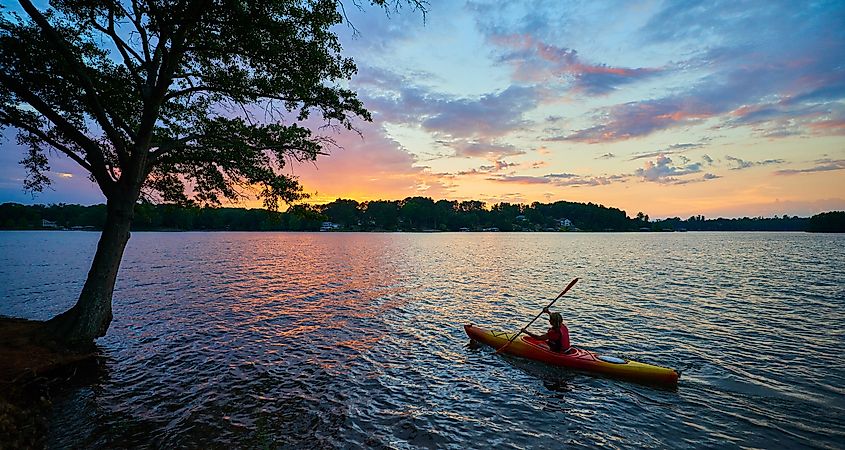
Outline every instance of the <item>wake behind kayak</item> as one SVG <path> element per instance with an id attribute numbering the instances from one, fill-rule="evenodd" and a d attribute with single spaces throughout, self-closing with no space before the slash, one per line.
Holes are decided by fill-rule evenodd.
<path id="1" fill-rule="evenodd" d="M 467 334 L 471 339 L 512 355 L 553 365 L 640 383 L 670 387 L 676 386 L 679 378 L 678 372 L 669 368 L 618 358 L 603 355 L 590 351 L 574 347 L 564 354 L 552 351 L 544 341 L 523 335 L 515 337 L 513 333 L 492 331 L 469 324 L 464 327 Z"/>

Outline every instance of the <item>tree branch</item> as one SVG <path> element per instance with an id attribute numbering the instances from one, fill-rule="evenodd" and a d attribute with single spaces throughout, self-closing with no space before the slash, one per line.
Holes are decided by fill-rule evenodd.
<path id="1" fill-rule="evenodd" d="M 231 92 L 231 89 L 218 88 L 213 86 L 203 85 L 199 85 L 197 86 L 193 86 L 168 93 L 165 97 L 165 101 L 170 100 L 188 94 L 200 92 L 218 92 L 222 93 Z M 241 94 L 253 96 L 257 98 L 263 98 L 284 101 L 289 101 L 300 102 L 304 99 L 277 96 L 256 92 L 244 92 Z"/>
<path id="2" fill-rule="evenodd" d="M 132 0 L 132 6 L 134 17 L 124 10 L 135 27 L 141 38 L 145 61 L 148 66 L 147 70 L 153 70 L 149 66 L 152 62 L 149 50 L 149 39 L 145 29 L 142 25 L 142 13 L 137 0 Z M 123 8 L 122 5 L 119 7 Z"/>
<path id="3" fill-rule="evenodd" d="M 139 137 L 148 144 L 151 138 L 151 134 L 161 106 L 165 101 L 165 97 L 181 60 L 184 55 L 184 47 L 189 33 L 199 20 L 194 19 L 190 20 L 191 26 L 184 24 L 176 29 L 171 41 L 171 48 L 167 48 L 165 44 L 165 29 L 162 29 L 160 39 L 155 51 L 154 62 L 160 62 L 157 78 L 153 86 L 153 91 L 145 104 L 139 128 Z M 207 0 L 199 0 L 186 7 L 186 10 L 199 15 L 205 8 Z"/>
<path id="4" fill-rule="evenodd" d="M 92 104 L 94 116 L 101 127 L 112 142 L 117 152 L 118 156 L 122 162 L 128 158 L 128 154 L 125 148 L 123 139 L 110 121 L 104 108 L 99 100 L 99 96 L 91 80 L 87 75 L 82 64 L 68 47 L 65 41 L 40 12 L 29 0 L 18 0 L 22 7 L 33 20 L 45 33 L 63 57 L 71 66 L 82 83 L 87 96 Z"/>
<path id="5" fill-rule="evenodd" d="M 123 40 L 117 34 L 114 25 L 114 11 L 110 9 L 108 17 L 108 28 L 98 24 L 93 16 L 91 19 L 91 26 L 95 29 L 111 37 L 116 47 L 124 60 L 124 64 L 130 72 L 135 80 L 139 85 L 143 83 L 143 79 L 137 71 L 133 62 L 132 57 L 140 64 L 144 64 L 144 60 Z"/>
<path id="6" fill-rule="evenodd" d="M 51 122 L 61 131 L 84 150 L 91 167 L 90 171 L 103 189 L 104 194 L 109 195 L 112 185 L 105 172 L 105 162 L 102 150 L 97 143 L 84 134 L 66 119 L 48 105 L 40 98 L 29 90 L 17 80 L 0 70 L 0 82 Z"/>
<path id="7" fill-rule="evenodd" d="M 109 27 L 105 28 L 98 24 L 92 16 L 90 23 L 93 28 L 105 34 L 110 36 L 121 54 L 125 65 L 137 84 L 139 88 L 143 85 L 143 79 L 136 69 L 129 55 L 126 51 L 127 48 L 137 60 L 138 59 L 143 65 L 143 62 L 134 50 L 129 47 L 123 40 L 118 37 L 114 28 L 114 18 L 113 11 L 109 11 Z M 108 115 L 117 125 L 121 129 L 132 139 L 136 139 L 135 131 L 124 121 L 118 116 L 113 115 L 107 111 Z M 123 165 L 126 161 L 122 154 L 118 151 L 118 157 Z"/>
<path id="8" fill-rule="evenodd" d="M 23 121 L 15 119 L 7 114 L 0 112 L 0 119 L 8 123 L 17 128 L 21 129 L 34 135 L 66 155 L 90 173 L 93 173 L 93 167 L 68 147 L 64 145 L 52 138 L 43 131 Z"/>
<path id="9" fill-rule="evenodd" d="M 196 139 L 203 136 L 200 134 L 191 134 L 179 139 L 174 139 L 159 145 L 157 151 L 150 151 L 150 166 L 154 165 L 161 161 L 163 157 L 173 150 L 179 148 L 191 140 Z"/>

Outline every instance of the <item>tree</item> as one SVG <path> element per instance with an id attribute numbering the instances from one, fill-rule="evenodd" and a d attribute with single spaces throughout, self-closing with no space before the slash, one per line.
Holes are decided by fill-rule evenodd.
<path id="1" fill-rule="evenodd" d="M 845 232 L 845 211 L 831 211 L 814 215 L 809 220 L 807 230 L 811 232 L 830 232 L 841 233 Z"/>
<path id="2" fill-rule="evenodd" d="M 321 206 L 322 213 L 326 215 L 330 221 L 341 225 L 346 228 L 351 228 L 358 225 L 359 213 L 359 204 L 354 200 L 342 199 L 338 199 L 333 202 Z"/>
<path id="3" fill-rule="evenodd" d="M 436 201 L 433 210 L 434 229 L 447 230 L 451 227 L 455 217 L 455 212 L 457 205 L 457 201 L 451 201 L 443 199 Z"/>
<path id="4" fill-rule="evenodd" d="M 29 173 L 23 187 L 38 192 L 49 183 L 49 151 L 65 155 L 87 171 L 106 197 L 107 217 L 91 268 L 75 307 L 47 322 L 53 336 L 66 343 L 88 343 L 107 332 L 112 316 L 112 293 L 138 200 L 219 205 L 221 199 L 242 200 L 254 187 L 270 210 L 305 197 L 297 180 L 280 172 L 288 161 L 314 161 L 330 140 L 312 133 L 303 123 L 313 116 L 330 127 L 351 129 L 354 117 L 370 121 L 370 115 L 354 92 L 342 86 L 357 71 L 352 59 L 341 56 L 341 46 L 331 27 L 344 22 L 340 0 L 55 0 L 42 12 L 28 0 L 20 0 L 21 14 L 3 10 L 0 19 L 0 127 L 16 127 L 19 142 L 29 148 L 23 163 Z M 373 0 L 385 8 L 387 0 Z"/>
<path id="5" fill-rule="evenodd" d="M 379 230 L 395 230 L 398 224 L 400 207 L 399 202 L 393 201 L 377 200 L 379 201 L 370 201 L 366 203 L 363 213 L 365 224 Z"/>
<path id="6" fill-rule="evenodd" d="M 505 202 L 495 204 L 491 209 L 491 213 L 493 216 L 493 225 L 503 231 L 513 231 L 513 225 L 516 221 L 516 217 L 521 214 L 521 210 L 520 205 L 516 205 Z"/>
<path id="7" fill-rule="evenodd" d="M 432 219 L 432 214 L 435 204 L 432 198 L 416 196 L 406 198 L 401 202 L 400 213 L 402 218 L 406 220 L 410 229 L 423 229 L 431 227 Z"/>

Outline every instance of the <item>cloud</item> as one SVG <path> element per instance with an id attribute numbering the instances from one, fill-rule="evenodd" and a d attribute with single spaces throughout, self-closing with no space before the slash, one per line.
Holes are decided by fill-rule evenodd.
<path id="1" fill-rule="evenodd" d="M 613 153 L 608 152 L 595 158 L 596 159 L 612 159 L 616 157 L 617 156 Z"/>
<path id="2" fill-rule="evenodd" d="M 760 161 L 748 161 L 728 155 L 726 155 L 725 158 L 729 163 L 729 165 L 732 165 L 731 170 L 741 170 L 757 166 L 761 166 L 775 164 L 781 164 L 786 161 L 782 159 L 772 159 Z"/>
<path id="3" fill-rule="evenodd" d="M 513 87 L 469 99 L 439 94 L 421 85 L 419 80 L 432 79 L 433 74 L 378 75 L 367 72 L 385 70 L 362 66 L 358 79 L 374 88 L 361 96 L 381 120 L 420 127 L 440 138 L 472 140 L 490 144 L 510 133 L 536 125 L 524 114 L 536 108 L 550 92 L 567 91 L 592 95 L 602 95 L 661 77 L 661 86 L 650 85 L 648 94 L 625 89 L 629 101 L 592 111 L 588 125 L 566 132 L 556 131 L 545 141 L 612 142 L 638 138 L 668 129 L 712 123 L 724 128 L 752 127 L 756 135 L 772 139 L 804 134 L 845 135 L 845 116 L 836 110 L 845 95 L 845 71 L 840 62 L 845 51 L 845 34 L 841 25 L 845 3 L 739 4 L 728 1 L 692 3 L 652 3 L 634 8 L 629 5 L 575 5 L 565 14 L 556 2 L 536 2 L 528 6 L 517 3 L 470 2 L 464 6 L 440 5 L 437 9 L 453 15 L 468 13 L 488 44 L 494 46 L 491 58 L 509 65 Z M 402 42 L 408 32 L 420 36 L 420 27 L 392 21 L 375 24 L 374 30 Z M 614 23 L 613 33 L 586 33 L 605 23 Z M 559 122 L 563 116 L 555 111 L 545 114 L 544 122 Z M 642 49 L 643 58 L 630 58 L 630 53 Z M 643 159 L 656 157 L 659 152 L 640 155 Z M 380 15 L 370 13 L 364 20 Z"/>
<path id="4" fill-rule="evenodd" d="M 608 185 L 614 183 L 624 183 L 636 178 L 643 182 L 650 182 L 662 184 L 673 184 L 677 185 L 701 182 L 717 179 L 722 177 L 712 173 L 704 173 L 699 177 L 689 177 L 695 174 L 700 174 L 705 163 L 699 162 L 693 162 L 688 158 L 681 156 L 682 164 L 676 164 L 670 157 L 661 154 L 653 161 L 647 161 L 642 168 L 638 168 L 632 173 L 593 175 L 583 175 L 572 173 L 551 173 L 543 176 L 501 175 L 487 178 L 487 180 L 504 183 L 523 184 L 551 184 L 557 186 L 566 186 L 575 187 Z"/>
<path id="5" fill-rule="evenodd" d="M 845 12 L 845 4 L 822 4 L 710 2 L 706 3 L 670 2 L 660 7 L 636 36 L 644 46 L 671 44 L 691 56 L 665 66 L 666 75 L 685 82 L 673 86 L 662 95 L 605 107 L 597 111 L 593 124 L 557 138 L 588 143 L 610 142 L 643 137 L 663 130 L 700 124 L 710 120 L 721 122 L 721 127 L 753 126 L 762 136 L 773 138 L 810 132 L 842 135 L 845 131 L 839 121 L 844 119 L 841 102 L 845 97 L 845 68 L 841 63 L 845 50 L 845 33 L 841 25 Z"/>
<path id="6" fill-rule="evenodd" d="M 659 155 L 655 161 L 647 161 L 643 167 L 635 170 L 634 175 L 641 178 L 644 181 L 666 184 L 681 184 L 689 182 L 678 178 L 683 176 L 701 172 L 701 163 L 695 163 L 679 166 L 674 164 L 670 157 L 663 155 Z"/>
<path id="7" fill-rule="evenodd" d="M 808 126 L 815 134 L 830 135 L 845 135 L 845 118 L 836 118 L 838 119 L 822 120 L 808 124 Z"/>
<path id="8" fill-rule="evenodd" d="M 635 155 L 630 158 L 629 161 L 640 159 L 653 158 L 662 155 L 679 154 L 689 150 L 703 147 L 703 144 L 698 143 L 694 144 L 690 143 L 686 143 L 684 144 L 674 144 L 669 146 L 665 149 L 654 152 L 642 154 Z"/>
<path id="9" fill-rule="evenodd" d="M 761 128 L 762 133 L 769 137 L 786 136 L 796 134 L 805 129 L 821 134 L 845 134 L 845 120 L 839 104 L 833 103 L 845 98 L 845 91 L 824 99 L 828 103 L 812 105 L 790 101 L 782 101 L 776 104 L 757 103 L 763 99 L 774 95 L 785 97 L 791 77 L 802 77 L 800 72 L 792 70 L 788 62 L 782 62 L 780 67 L 770 68 L 761 67 L 736 69 L 726 69 L 725 75 L 714 75 L 699 82 L 697 86 L 677 95 L 616 105 L 601 111 L 599 124 L 557 137 L 551 140 L 565 140 L 589 143 L 613 142 L 646 136 L 658 131 L 685 126 L 697 125 L 714 118 L 725 118 L 720 127 L 732 128 L 754 125 L 766 125 L 771 129 Z M 776 86 L 755 86 L 750 80 L 775 79 L 770 83 Z M 845 74 L 842 79 L 835 82 L 845 84 Z"/>
<path id="10" fill-rule="evenodd" d="M 376 120 L 419 127 L 438 136 L 456 139 L 473 139 L 501 137 L 513 131 L 530 126 L 532 122 L 524 118 L 524 113 L 536 108 L 540 100 L 540 92 L 536 87 L 514 85 L 500 91 L 473 98 L 455 97 L 435 92 L 429 88 L 414 83 L 413 79 L 387 70 L 373 67 L 363 67 L 353 83 L 359 88 L 366 107 L 372 111 Z"/>
<path id="11" fill-rule="evenodd" d="M 500 176 L 487 178 L 487 180 L 505 183 L 528 184 L 547 184 L 552 182 L 552 179 L 544 177 L 530 176 L 511 176 L 504 175 Z"/>
<path id="12" fill-rule="evenodd" d="M 525 118 L 523 114 L 537 107 L 540 97 L 539 91 L 535 87 L 511 86 L 503 90 L 472 98 L 456 97 L 438 93 L 427 87 L 415 84 L 412 78 L 387 70 L 375 67 L 364 67 L 354 81 L 367 107 L 373 112 L 374 120 L 379 123 L 393 123 L 421 129 L 429 133 L 437 143 L 450 149 L 457 158 L 479 157 L 494 161 L 510 156 L 525 154 L 525 150 L 500 140 L 506 135 L 529 126 L 533 123 Z"/>
<path id="13" fill-rule="evenodd" d="M 697 178 L 693 178 L 679 179 L 672 182 L 671 184 L 680 185 L 703 182 L 715 179 L 721 178 L 723 177 L 710 173 L 706 173 L 702 176 Z"/>
<path id="14" fill-rule="evenodd" d="M 660 73 L 660 69 L 646 68 L 632 68 L 614 67 L 603 64 L 591 64 L 584 61 L 574 49 L 559 47 L 542 42 L 534 35 L 527 33 L 521 34 L 489 35 L 487 40 L 506 51 L 499 57 L 498 62 L 510 64 L 513 68 L 513 79 L 518 82 L 539 83 L 553 83 L 560 80 L 568 83 L 573 91 L 591 95 L 605 95 L 624 85 L 645 79 Z"/>
<path id="15" fill-rule="evenodd" d="M 557 185 L 562 186 L 580 187 L 585 186 L 600 186 L 607 185 L 618 182 L 623 183 L 627 181 L 629 177 L 625 175 L 611 175 L 609 176 L 588 176 L 566 179 L 556 182 Z"/>
<path id="16" fill-rule="evenodd" d="M 687 101 L 681 98 L 665 98 L 663 99 L 631 102 L 610 107 L 603 115 L 607 118 L 604 123 L 576 131 L 568 135 L 555 137 L 550 139 L 556 141 L 572 141 L 588 143 L 598 143 L 620 141 L 648 135 L 656 131 L 682 125 L 691 125 L 699 123 L 715 114 L 713 106 L 703 101 Z"/>
<path id="17" fill-rule="evenodd" d="M 497 171 L 503 170 L 509 167 L 515 166 L 516 164 L 503 161 L 500 161 L 496 160 L 493 166 L 482 166 L 485 167 L 489 167 L 491 171 L 492 170 Z"/>
<path id="18" fill-rule="evenodd" d="M 17 202 L 25 204 L 40 203 L 44 204 L 59 203 L 95 204 L 104 202 L 105 198 L 97 185 L 91 181 L 87 172 L 76 163 L 62 154 L 53 153 L 49 157 L 49 163 L 51 171 L 47 174 L 52 180 L 51 186 L 38 193 L 24 191 L 23 182 L 27 175 L 26 169 L 19 162 L 27 156 L 28 148 L 19 144 L 15 138 L 17 130 L 10 127 L 0 129 L 0 203 L 9 202 Z"/>
<path id="19" fill-rule="evenodd" d="M 315 164 L 290 165 L 285 168 L 288 172 L 298 177 L 306 192 L 315 194 L 311 201 L 315 202 L 330 201 L 342 196 L 353 196 L 359 200 L 394 198 L 423 194 L 435 197 L 444 197 L 452 191 L 449 180 L 432 173 L 425 167 L 419 166 L 417 158 L 409 153 L 401 144 L 389 136 L 384 128 L 374 123 L 365 123 L 361 128 L 362 137 L 352 132 L 343 132 L 334 137 L 340 147 L 331 151 L 329 156 L 319 158 Z"/>
<path id="20" fill-rule="evenodd" d="M 454 155 L 458 157 L 481 157 L 493 160 L 498 160 L 504 157 L 525 154 L 525 151 L 509 144 L 498 143 L 493 141 L 481 140 L 473 140 L 455 139 L 453 140 L 442 140 L 436 141 L 440 144 L 450 148 L 454 151 Z"/>
<path id="21" fill-rule="evenodd" d="M 845 135 L 845 105 L 830 101 L 818 104 L 803 105 L 796 102 L 794 98 L 786 97 L 775 103 L 771 103 L 752 105 L 744 105 L 729 113 L 731 118 L 725 121 L 722 126 L 728 128 L 735 128 L 741 126 L 752 126 L 762 136 L 770 138 L 781 138 L 791 136 L 808 134 L 817 135 Z"/>
<path id="22" fill-rule="evenodd" d="M 777 2 L 741 3 L 729 0 L 716 0 L 704 2 L 671 2 L 661 5 L 641 28 L 638 36 L 641 40 L 640 45 L 659 44 L 669 42 L 696 42 L 708 41 L 723 44 L 736 42 L 740 45 L 762 45 L 762 50 L 775 51 L 779 48 L 790 52 L 826 35 L 832 38 L 837 35 L 843 14 L 843 5 L 837 2 L 812 4 L 808 3 Z M 820 34 L 819 30 L 826 30 L 831 33 Z M 746 37 L 742 41 L 735 38 Z"/>
<path id="23" fill-rule="evenodd" d="M 510 167 L 518 166 L 518 164 L 505 162 L 506 161 L 495 161 L 493 165 L 486 165 L 466 171 L 460 171 L 455 174 L 461 176 L 465 175 L 488 174 L 502 171 Z"/>
<path id="24" fill-rule="evenodd" d="M 561 187 L 566 186 L 572 187 L 593 186 L 607 185 L 616 182 L 626 182 L 629 176 L 625 175 L 593 176 L 583 176 L 575 174 L 565 173 L 560 174 L 550 174 L 542 176 L 533 176 L 503 175 L 487 178 L 487 180 L 496 182 L 528 185 L 543 184 L 550 184 Z"/>
<path id="25" fill-rule="evenodd" d="M 776 171 L 775 174 L 780 175 L 792 175 L 804 173 L 822 172 L 829 171 L 841 170 L 845 169 L 845 160 L 840 160 L 822 159 L 816 161 L 817 165 L 813 167 L 801 169 L 785 169 Z"/>
<path id="26" fill-rule="evenodd" d="M 422 127 L 426 130 L 456 137 L 499 137 L 517 129 L 525 127 L 531 123 L 523 118 L 523 113 L 535 108 L 540 100 L 536 88 L 517 86 L 511 86 L 499 93 L 489 94 L 476 99 L 459 98 L 455 99 L 442 99 L 427 104 L 428 110 L 422 119 Z"/>

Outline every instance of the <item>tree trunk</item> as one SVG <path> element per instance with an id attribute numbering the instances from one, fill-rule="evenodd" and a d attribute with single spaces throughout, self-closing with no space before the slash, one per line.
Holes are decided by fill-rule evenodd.
<path id="1" fill-rule="evenodd" d="M 72 308 L 48 321 L 47 326 L 48 337 L 65 345 L 74 347 L 91 345 L 96 338 L 105 335 L 112 319 L 112 297 L 116 279 L 124 251 L 130 235 L 130 225 L 134 215 L 135 195 L 111 197 L 107 202 L 107 217 L 90 270 L 77 302 Z"/>

